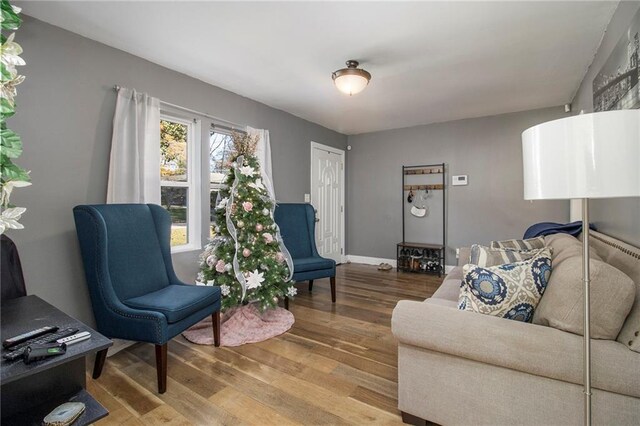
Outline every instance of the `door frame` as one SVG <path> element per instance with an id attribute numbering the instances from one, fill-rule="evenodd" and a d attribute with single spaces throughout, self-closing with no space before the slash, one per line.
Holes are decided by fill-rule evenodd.
<path id="1" fill-rule="evenodd" d="M 346 253 L 346 249 L 345 212 L 346 208 L 345 203 L 345 194 L 346 186 L 345 184 L 346 154 L 344 150 L 312 141 L 310 143 L 310 165 L 312 165 L 314 160 L 314 149 L 318 149 L 328 151 L 340 155 L 341 168 L 340 172 L 341 184 L 341 200 L 340 223 L 341 232 L 340 241 L 341 254 L 340 255 L 341 263 L 345 263 L 347 258 Z M 310 196 L 312 206 L 313 204 L 313 190 L 312 192 L 314 178 L 312 172 L 312 167 L 310 167 Z M 313 238 L 317 238 L 315 234 Z"/>

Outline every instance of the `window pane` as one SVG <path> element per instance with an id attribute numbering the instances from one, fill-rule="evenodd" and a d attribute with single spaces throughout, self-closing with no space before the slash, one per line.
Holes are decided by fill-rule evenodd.
<path id="1" fill-rule="evenodd" d="M 185 124 L 178 123 L 167 120 L 160 120 L 161 140 L 160 139 L 161 150 L 161 180 L 166 181 L 172 181 L 187 182 L 187 144 L 188 126 Z"/>
<path id="2" fill-rule="evenodd" d="M 228 163 L 232 145 L 232 139 L 230 135 L 216 132 L 212 129 L 210 133 L 210 182 L 219 184 L 223 182 L 229 167 Z"/>
<path id="3" fill-rule="evenodd" d="M 171 246 L 176 246 L 188 244 L 188 188 L 184 187 L 177 187 L 161 186 L 161 204 L 170 214 L 172 223 L 171 232 Z"/>

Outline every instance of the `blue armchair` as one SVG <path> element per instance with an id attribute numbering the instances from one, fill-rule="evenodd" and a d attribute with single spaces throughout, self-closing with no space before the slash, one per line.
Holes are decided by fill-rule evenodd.
<path id="1" fill-rule="evenodd" d="M 206 317 L 212 315 L 215 346 L 219 346 L 220 315 L 221 297 L 219 287 L 187 285 L 178 280 L 173 268 L 170 249 L 171 220 L 167 211 L 159 206 L 151 204 L 78 205 L 73 210 L 89 290 L 98 331 L 111 338 L 119 338 L 155 344 L 158 390 L 160 394 L 166 392 L 167 362 L 167 342 L 186 329 Z M 105 349 L 97 354 L 93 375 L 94 380 L 100 376 L 107 354 Z"/>
<path id="2" fill-rule="evenodd" d="M 334 260 L 321 257 L 318 253 L 315 241 L 315 213 L 313 207 L 309 204 L 303 203 L 277 204 L 274 214 L 275 221 L 279 227 L 285 245 L 289 251 L 293 260 L 294 268 L 293 280 L 297 282 L 309 280 L 309 291 L 312 291 L 314 279 L 325 278 L 330 278 L 332 303 L 336 302 L 336 264 Z M 285 306 L 288 310 L 288 298 L 285 298 Z"/>

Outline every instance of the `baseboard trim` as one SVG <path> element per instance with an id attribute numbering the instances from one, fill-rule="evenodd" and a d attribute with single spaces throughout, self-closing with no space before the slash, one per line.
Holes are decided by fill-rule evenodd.
<path id="1" fill-rule="evenodd" d="M 386 263 L 390 264 L 394 269 L 397 265 L 396 259 L 389 259 L 372 257 L 352 255 L 347 255 L 348 262 L 361 264 L 372 265 L 378 265 L 381 263 Z"/>
<path id="2" fill-rule="evenodd" d="M 387 263 L 391 265 L 391 266 L 395 268 L 397 267 L 397 263 L 396 259 L 389 259 L 373 257 L 353 255 L 347 255 L 347 261 L 353 263 L 371 265 L 378 265 L 381 263 Z M 445 273 L 449 273 L 455 266 L 453 265 L 445 265 Z"/>

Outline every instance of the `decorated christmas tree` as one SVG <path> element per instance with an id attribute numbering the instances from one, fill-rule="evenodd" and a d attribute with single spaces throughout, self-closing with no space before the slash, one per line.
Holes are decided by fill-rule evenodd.
<path id="1" fill-rule="evenodd" d="M 259 162 L 255 154 L 257 139 L 245 134 L 233 133 L 233 150 L 224 188 L 219 191 L 215 207 L 215 234 L 205 248 L 200 258 L 200 272 L 197 280 L 202 284 L 220 286 L 221 290 L 223 310 L 243 304 L 254 303 L 261 311 L 276 307 L 279 300 L 284 297 L 293 297 L 296 293 L 296 288 L 291 284 L 292 268 L 291 258 L 283 243 L 278 227 L 273 218 L 275 201 L 266 181 L 267 177 L 261 173 Z"/>

